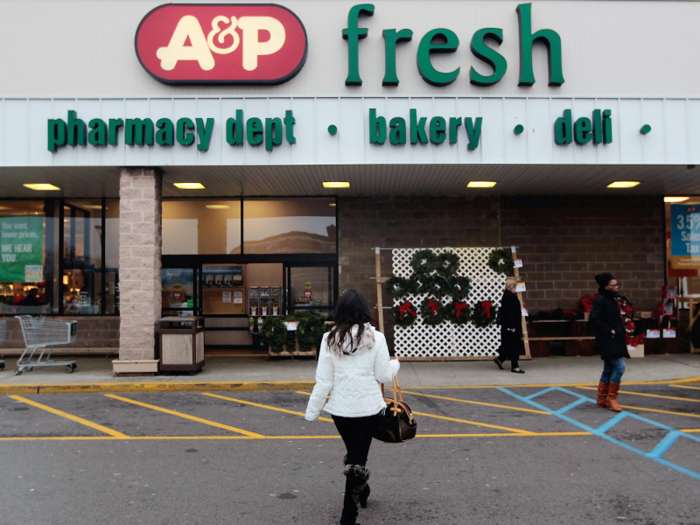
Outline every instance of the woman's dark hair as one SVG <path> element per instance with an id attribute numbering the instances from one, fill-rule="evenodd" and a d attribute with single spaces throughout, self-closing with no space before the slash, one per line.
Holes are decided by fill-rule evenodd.
<path id="1" fill-rule="evenodd" d="M 360 290 L 352 288 L 343 292 L 339 298 L 335 310 L 335 324 L 328 335 L 327 340 L 329 350 L 334 352 L 339 355 L 342 353 L 341 346 L 351 332 L 353 326 L 358 325 L 357 333 L 354 341 L 359 344 L 361 340 L 365 323 L 371 322 L 373 316 L 372 311 L 366 299 Z"/>

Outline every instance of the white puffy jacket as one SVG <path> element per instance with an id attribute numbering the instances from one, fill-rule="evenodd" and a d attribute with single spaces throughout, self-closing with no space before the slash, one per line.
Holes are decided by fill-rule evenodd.
<path id="1" fill-rule="evenodd" d="M 315 421 L 324 410 L 333 415 L 345 417 L 362 417 L 376 414 L 387 407 L 383 399 L 379 383 L 392 383 L 392 375 L 399 372 L 400 362 L 390 359 L 385 337 L 382 333 L 377 331 L 367 323 L 359 345 L 355 341 L 358 325 L 352 327 L 352 341 L 345 340 L 341 346 L 343 353 L 339 355 L 329 350 L 327 340 L 329 333 L 324 334 L 319 354 L 315 385 L 306 410 L 305 419 Z M 330 397 L 326 403 L 326 397 L 330 392 Z"/>

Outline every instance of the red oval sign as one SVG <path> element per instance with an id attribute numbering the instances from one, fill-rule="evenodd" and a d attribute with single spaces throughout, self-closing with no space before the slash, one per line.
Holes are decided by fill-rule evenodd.
<path id="1" fill-rule="evenodd" d="M 296 15 L 284 7 L 270 4 L 207 4 L 169 4 L 156 7 L 144 17 L 137 30 L 135 41 L 137 57 L 148 73 L 161 82 L 172 84 L 280 84 L 293 78 L 304 66 L 308 48 L 305 28 Z"/>

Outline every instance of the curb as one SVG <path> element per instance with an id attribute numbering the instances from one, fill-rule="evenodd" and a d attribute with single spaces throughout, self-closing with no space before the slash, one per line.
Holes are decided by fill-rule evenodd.
<path id="1" fill-rule="evenodd" d="M 67 384 L 44 384 L 0 385 L 0 394 L 66 394 L 118 392 L 146 393 L 150 392 L 211 391 L 227 391 L 232 392 L 241 391 L 302 390 L 312 390 L 315 383 L 314 381 L 269 381 L 265 382 L 173 382 L 164 383 L 144 382 Z"/>

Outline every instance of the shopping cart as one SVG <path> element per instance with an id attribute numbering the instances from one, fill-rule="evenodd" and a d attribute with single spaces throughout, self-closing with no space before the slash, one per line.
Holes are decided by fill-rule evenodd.
<path id="1" fill-rule="evenodd" d="M 35 366 L 66 366 L 66 373 L 72 373 L 77 366 L 75 361 L 55 361 L 50 359 L 52 350 L 55 345 L 69 344 L 75 342 L 77 338 L 77 321 L 49 321 L 42 317 L 34 318 L 28 315 L 16 316 L 19 320 L 25 342 L 26 348 L 18 360 L 15 375 L 21 375 L 24 370 L 31 372 Z M 38 350 L 42 351 L 34 361 L 33 358 Z M 44 355 L 48 347 L 49 351 L 44 360 Z M 30 352 L 29 356 L 25 359 L 27 352 Z"/>

